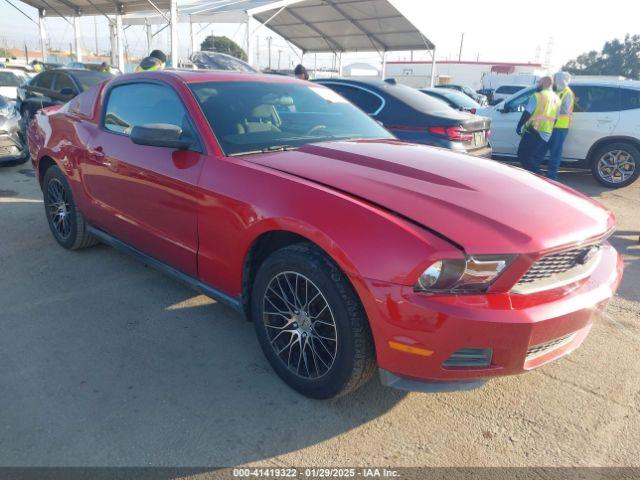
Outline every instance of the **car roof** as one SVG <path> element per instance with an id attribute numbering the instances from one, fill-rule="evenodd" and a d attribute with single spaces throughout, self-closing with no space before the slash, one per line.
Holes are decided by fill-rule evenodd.
<path id="1" fill-rule="evenodd" d="M 584 85 L 607 86 L 615 86 L 629 88 L 640 89 L 640 81 L 634 80 L 605 79 L 597 80 L 599 79 L 582 79 L 579 77 L 573 77 L 570 81 L 570 85 Z"/>
<path id="2" fill-rule="evenodd" d="M 237 82 L 244 81 L 282 83 L 299 83 L 303 84 L 308 82 L 292 77 L 269 74 L 223 70 L 203 70 L 181 69 L 164 69 L 166 70 L 133 73 L 120 76 L 118 78 L 125 78 L 129 79 L 142 77 L 143 75 L 149 78 L 156 77 L 162 78 L 168 76 L 179 79 L 186 83 L 197 83 L 221 81 L 233 81 Z"/>
<path id="3" fill-rule="evenodd" d="M 503 84 L 497 87 L 496 88 L 496 89 L 504 87 L 519 87 L 526 88 L 533 85 L 523 84 Z"/>

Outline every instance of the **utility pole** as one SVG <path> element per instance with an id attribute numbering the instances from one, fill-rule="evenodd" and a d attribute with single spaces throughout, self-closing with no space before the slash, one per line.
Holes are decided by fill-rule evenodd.
<path id="1" fill-rule="evenodd" d="M 270 35 L 267 39 L 268 43 L 268 69 L 271 70 L 272 68 L 271 57 L 272 59 L 271 50 L 272 42 L 272 38 Z"/>
<path id="2" fill-rule="evenodd" d="M 461 57 L 463 45 L 464 37 L 464 33 L 462 33 L 461 37 L 459 53 L 458 61 L 461 61 Z"/>
<path id="3" fill-rule="evenodd" d="M 280 48 L 278 51 L 278 70 L 280 70 L 281 60 L 281 55 L 282 51 Z"/>

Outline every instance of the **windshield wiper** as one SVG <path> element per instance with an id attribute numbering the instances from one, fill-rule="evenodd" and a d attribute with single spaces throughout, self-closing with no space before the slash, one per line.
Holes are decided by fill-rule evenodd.
<path id="1" fill-rule="evenodd" d="M 265 148 L 261 150 L 263 153 L 270 152 L 284 151 L 295 150 L 299 148 L 291 145 L 273 145 L 275 146 L 270 146 Z"/>
<path id="2" fill-rule="evenodd" d="M 236 156 L 251 155 L 255 154 L 276 152 L 285 151 L 296 150 L 299 148 L 291 145 L 274 145 L 276 146 L 271 146 L 263 148 L 263 149 L 247 151 L 237 152 L 231 153 L 227 156 Z"/>

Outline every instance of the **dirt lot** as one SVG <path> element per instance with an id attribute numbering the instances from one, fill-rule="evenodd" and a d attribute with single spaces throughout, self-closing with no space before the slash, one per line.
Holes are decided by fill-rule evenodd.
<path id="1" fill-rule="evenodd" d="M 194 466 L 256 464 L 267 466 L 386 465 L 395 466 L 640 465 L 640 184 L 622 190 L 604 191 L 585 173 L 564 173 L 561 180 L 603 202 L 616 212 L 620 224 L 612 242 L 625 257 L 626 273 L 619 293 L 607 309 L 609 317 L 598 323 L 582 348 L 569 357 L 526 375 L 496 380 L 473 392 L 445 394 L 406 394 L 383 388 L 375 380 L 352 397 L 326 402 L 307 400 L 290 390 L 273 374 L 259 349 L 251 324 L 242 321 L 236 313 L 111 249 L 103 246 L 80 252 L 67 252 L 57 246 L 49 233 L 38 188 L 29 163 L 0 169 L 0 465 L 133 465 Z"/>

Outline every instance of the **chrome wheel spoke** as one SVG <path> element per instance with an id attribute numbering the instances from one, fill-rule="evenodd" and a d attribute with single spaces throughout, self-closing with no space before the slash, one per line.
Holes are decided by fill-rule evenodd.
<path id="1" fill-rule="evenodd" d="M 615 150 L 605 153 L 599 160 L 597 166 L 598 172 L 601 177 L 608 182 L 613 183 L 620 183 L 625 181 L 631 177 L 635 172 L 636 166 L 635 158 L 628 152 L 621 150 Z"/>
<path id="2" fill-rule="evenodd" d="M 46 189 L 46 199 L 45 197 L 46 210 L 50 218 L 53 228 L 59 237 L 65 239 L 71 234 L 72 225 L 70 216 L 72 210 L 69 201 L 70 195 L 66 188 L 57 178 L 53 178 L 49 182 Z"/>
<path id="3" fill-rule="evenodd" d="M 275 354 L 289 370 L 301 377 L 310 379 L 320 378 L 330 370 L 337 356 L 338 340 L 335 318 L 328 302 L 318 287 L 307 277 L 297 272 L 287 271 L 274 275 L 266 288 L 263 299 L 263 320 L 268 340 Z"/>

